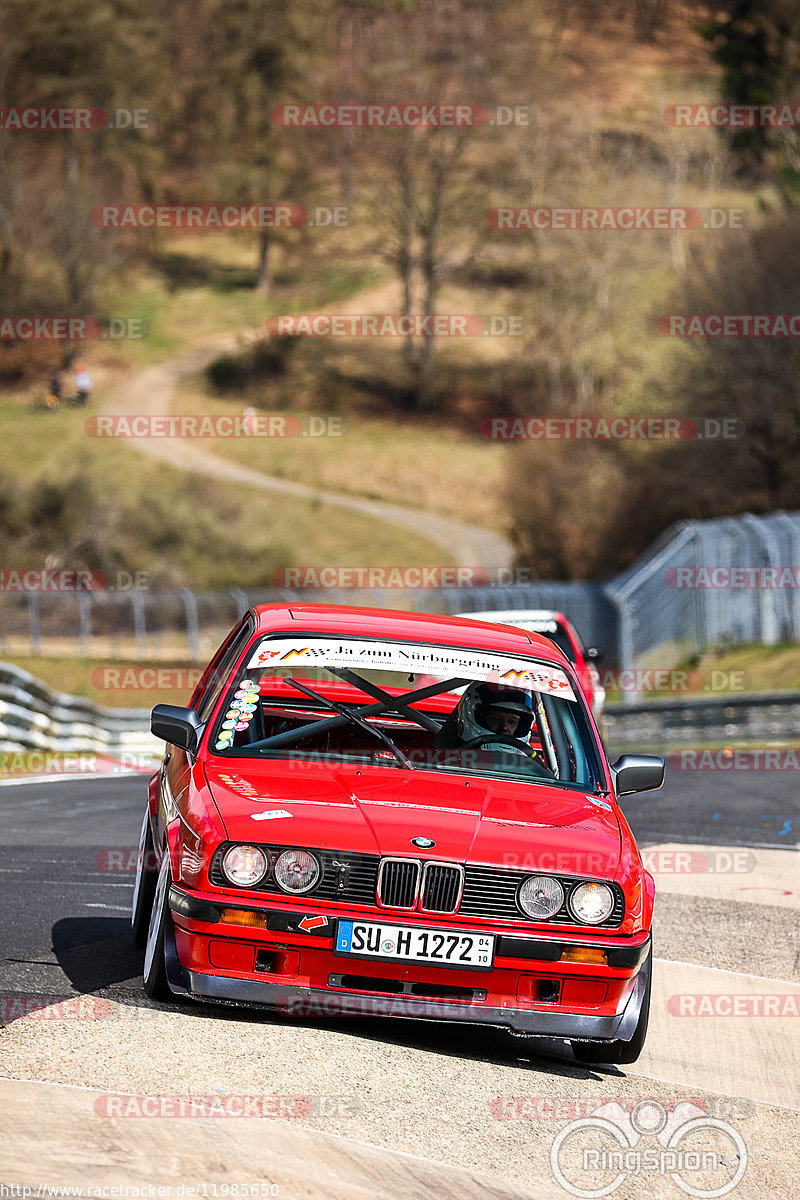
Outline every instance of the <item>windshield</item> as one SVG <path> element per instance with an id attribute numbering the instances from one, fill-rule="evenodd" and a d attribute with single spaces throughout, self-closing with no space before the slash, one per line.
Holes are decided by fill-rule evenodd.
<path id="1" fill-rule="evenodd" d="M 231 685 L 208 743 L 214 755 L 325 761 L 498 776 L 592 790 L 602 785 L 593 737 L 565 670 L 534 658 L 469 649 L 362 638 L 272 636 L 264 638 L 251 649 Z"/>

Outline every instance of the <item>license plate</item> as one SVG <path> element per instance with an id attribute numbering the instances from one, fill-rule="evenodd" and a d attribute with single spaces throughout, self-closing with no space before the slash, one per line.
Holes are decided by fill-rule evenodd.
<path id="1" fill-rule="evenodd" d="M 362 958 L 379 958 L 397 961 L 412 961 L 435 965 L 487 970 L 492 968 L 495 937 L 491 935 L 413 928 L 340 919 L 338 923 L 334 953 Z"/>

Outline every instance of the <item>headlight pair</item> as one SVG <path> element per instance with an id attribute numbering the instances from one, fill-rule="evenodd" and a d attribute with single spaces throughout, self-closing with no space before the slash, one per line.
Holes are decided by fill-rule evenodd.
<path id="1" fill-rule="evenodd" d="M 561 909 L 564 901 L 564 888 L 557 878 L 541 875 L 525 878 L 518 891 L 517 900 L 523 912 L 534 920 L 547 920 Z M 568 909 L 575 920 L 583 924 L 596 925 L 606 921 L 614 909 L 614 896 L 611 888 L 602 883 L 588 882 L 578 885 L 569 892 Z"/>
<path id="2" fill-rule="evenodd" d="M 254 887 L 263 881 L 269 872 L 270 862 L 267 853 L 257 845 L 237 844 L 229 848 L 222 857 L 221 866 L 225 878 L 236 887 Z M 291 894 L 300 894 L 309 891 L 318 882 L 321 872 L 317 859 L 310 853 L 304 850 L 293 849 L 284 851 L 275 860 L 273 871 L 275 880 L 280 889 Z"/>

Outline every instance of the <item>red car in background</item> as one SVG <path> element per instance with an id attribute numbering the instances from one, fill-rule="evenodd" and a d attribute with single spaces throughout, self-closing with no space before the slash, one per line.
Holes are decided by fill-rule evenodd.
<path id="1" fill-rule="evenodd" d="M 574 626 L 563 613 L 547 610 L 500 610 L 461 614 L 467 618 L 517 627 L 547 637 L 557 645 L 573 665 L 580 681 L 582 690 L 595 719 L 602 732 L 606 694 L 594 663 L 601 660 L 602 653 L 597 647 L 584 647 L 580 636 Z"/>
<path id="2" fill-rule="evenodd" d="M 250 609 L 213 657 L 187 707 L 155 705 L 151 729 L 168 744 L 160 770 L 151 780 L 143 821 L 132 915 L 133 936 L 145 947 L 144 984 L 147 995 L 262 1007 L 286 1014 L 386 1016 L 498 1026 L 517 1033 L 568 1039 L 580 1060 L 633 1062 L 643 1047 L 649 1011 L 654 887 L 618 803 L 618 796 L 661 786 L 663 759 L 625 755 L 609 766 L 573 671 L 549 640 L 520 630 L 453 618 L 369 609 L 276 605 Z"/>

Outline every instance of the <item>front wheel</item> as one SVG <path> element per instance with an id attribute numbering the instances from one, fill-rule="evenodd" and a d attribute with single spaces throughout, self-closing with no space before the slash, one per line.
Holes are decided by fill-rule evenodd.
<path id="1" fill-rule="evenodd" d="M 137 864 L 131 912 L 131 926 L 135 945 L 145 948 L 149 923 L 155 895 L 158 873 L 154 866 L 155 862 L 155 853 L 149 816 L 149 808 L 146 807 L 140 835 L 137 856 Z"/>
<path id="2" fill-rule="evenodd" d="M 143 976 L 144 990 L 151 999 L 162 1001 L 170 999 L 172 995 L 167 976 L 165 952 L 165 944 L 167 933 L 172 933 L 172 921 L 169 905 L 169 893 L 171 882 L 171 874 L 169 850 L 166 846 L 158 876 L 147 935 Z"/>
<path id="3" fill-rule="evenodd" d="M 642 1052 L 648 1028 L 651 994 L 652 972 L 652 948 L 646 962 L 647 981 L 637 1024 L 632 1038 L 628 1041 L 618 1039 L 605 1043 L 572 1041 L 571 1046 L 576 1059 L 582 1062 L 602 1064 L 629 1064 L 635 1062 Z"/>

